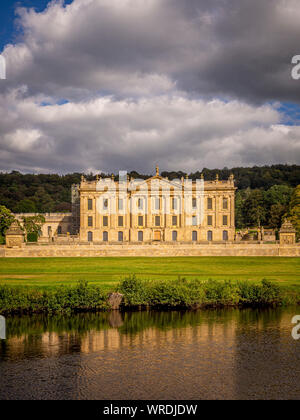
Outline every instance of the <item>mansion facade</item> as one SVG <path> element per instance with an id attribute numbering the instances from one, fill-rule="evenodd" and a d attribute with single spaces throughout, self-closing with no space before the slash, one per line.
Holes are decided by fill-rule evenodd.
<path id="1" fill-rule="evenodd" d="M 146 180 L 138 180 L 120 176 L 117 183 L 113 177 L 88 181 L 83 178 L 77 190 L 79 213 L 79 237 L 81 242 L 108 243 L 118 243 L 189 242 L 220 241 L 233 241 L 235 236 L 234 207 L 235 191 L 234 180 L 232 174 L 227 181 L 220 181 L 217 176 L 216 181 L 204 181 L 204 179 L 193 181 L 186 177 L 179 180 L 170 180 L 159 175 L 159 171 L 157 166 L 155 176 Z"/>
<path id="2" fill-rule="evenodd" d="M 173 180 L 160 176 L 157 166 L 155 176 L 145 180 L 129 179 L 126 173 L 121 173 L 117 182 L 113 176 L 108 178 L 99 178 L 89 181 L 82 177 L 80 184 L 72 186 L 72 213 L 49 213 L 44 215 L 46 221 L 42 228 L 40 242 L 59 242 L 70 241 L 82 243 L 106 244 L 135 243 L 196 243 L 234 241 L 235 237 L 235 216 L 234 211 L 235 189 L 233 174 L 226 180 L 219 180 L 218 175 L 214 181 L 205 181 L 203 177 L 198 180 L 184 178 Z M 21 214 L 15 216 L 21 220 Z"/>

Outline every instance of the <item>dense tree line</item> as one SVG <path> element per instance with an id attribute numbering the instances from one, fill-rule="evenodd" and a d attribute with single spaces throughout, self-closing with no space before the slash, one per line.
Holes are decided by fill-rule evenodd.
<path id="1" fill-rule="evenodd" d="M 202 172 L 206 180 L 214 180 L 218 174 L 220 179 L 227 179 L 232 172 L 235 178 L 235 183 L 238 189 L 236 196 L 236 224 L 238 228 L 262 225 L 276 228 L 280 226 L 282 218 L 288 212 L 292 195 L 295 188 L 300 182 L 300 165 L 274 165 L 261 167 L 255 166 L 251 168 L 237 168 L 209 169 L 205 168 L 201 171 L 189 174 L 190 179 L 200 179 Z M 24 174 L 14 171 L 10 173 L 0 173 L 0 204 L 16 213 L 25 212 L 32 212 L 37 213 L 71 211 L 71 184 L 79 184 L 82 173 L 76 173 L 63 175 L 53 174 Z M 176 172 L 162 172 L 161 175 L 172 180 L 187 176 L 185 172 L 180 171 Z M 146 179 L 152 175 L 133 171 L 128 174 L 134 178 Z M 89 179 L 93 179 L 93 174 L 84 175 Z M 107 177 L 112 174 L 100 174 Z M 117 174 L 115 179 L 119 180 Z"/>

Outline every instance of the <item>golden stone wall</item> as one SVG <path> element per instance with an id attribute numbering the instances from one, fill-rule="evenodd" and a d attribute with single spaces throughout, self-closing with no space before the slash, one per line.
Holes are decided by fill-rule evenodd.
<path id="1" fill-rule="evenodd" d="M 138 257 L 162 257 L 197 256 L 249 256 L 300 257 L 300 242 L 293 245 L 268 244 L 260 243 L 253 244 L 249 243 L 223 243 L 218 244 L 214 243 L 206 244 L 182 244 L 176 243 L 171 246 L 167 243 L 162 242 L 157 244 L 133 244 L 113 245 L 109 246 L 105 245 L 84 244 L 64 245 L 35 245 L 25 246 L 21 248 L 0 248 L 0 257 L 127 257 Z"/>

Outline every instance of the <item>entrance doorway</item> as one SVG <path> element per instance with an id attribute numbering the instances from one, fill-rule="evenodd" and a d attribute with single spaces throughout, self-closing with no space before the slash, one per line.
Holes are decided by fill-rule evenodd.
<path id="1" fill-rule="evenodd" d="M 157 241 L 161 241 L 161 231 L 154 231 L 154 240 Z"/>

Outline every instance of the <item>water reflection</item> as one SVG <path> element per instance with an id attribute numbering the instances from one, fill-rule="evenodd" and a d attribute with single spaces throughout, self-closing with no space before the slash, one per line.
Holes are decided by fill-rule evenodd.
<path id="1" fill-rule="evenodd" d="M 12 317 L 7 319 L 7 340 L 0 342 L 0 399 L 21 398 L 124 399 L 276 398 L 299 398 L 300 384 L 300 343 L 291 339 L 291 317 L 297 313 L 297 309 L 285 310 L 211 310 L 207 311 L 122 313 L 82 314 L 71 316 L 56 316 Z"/>

